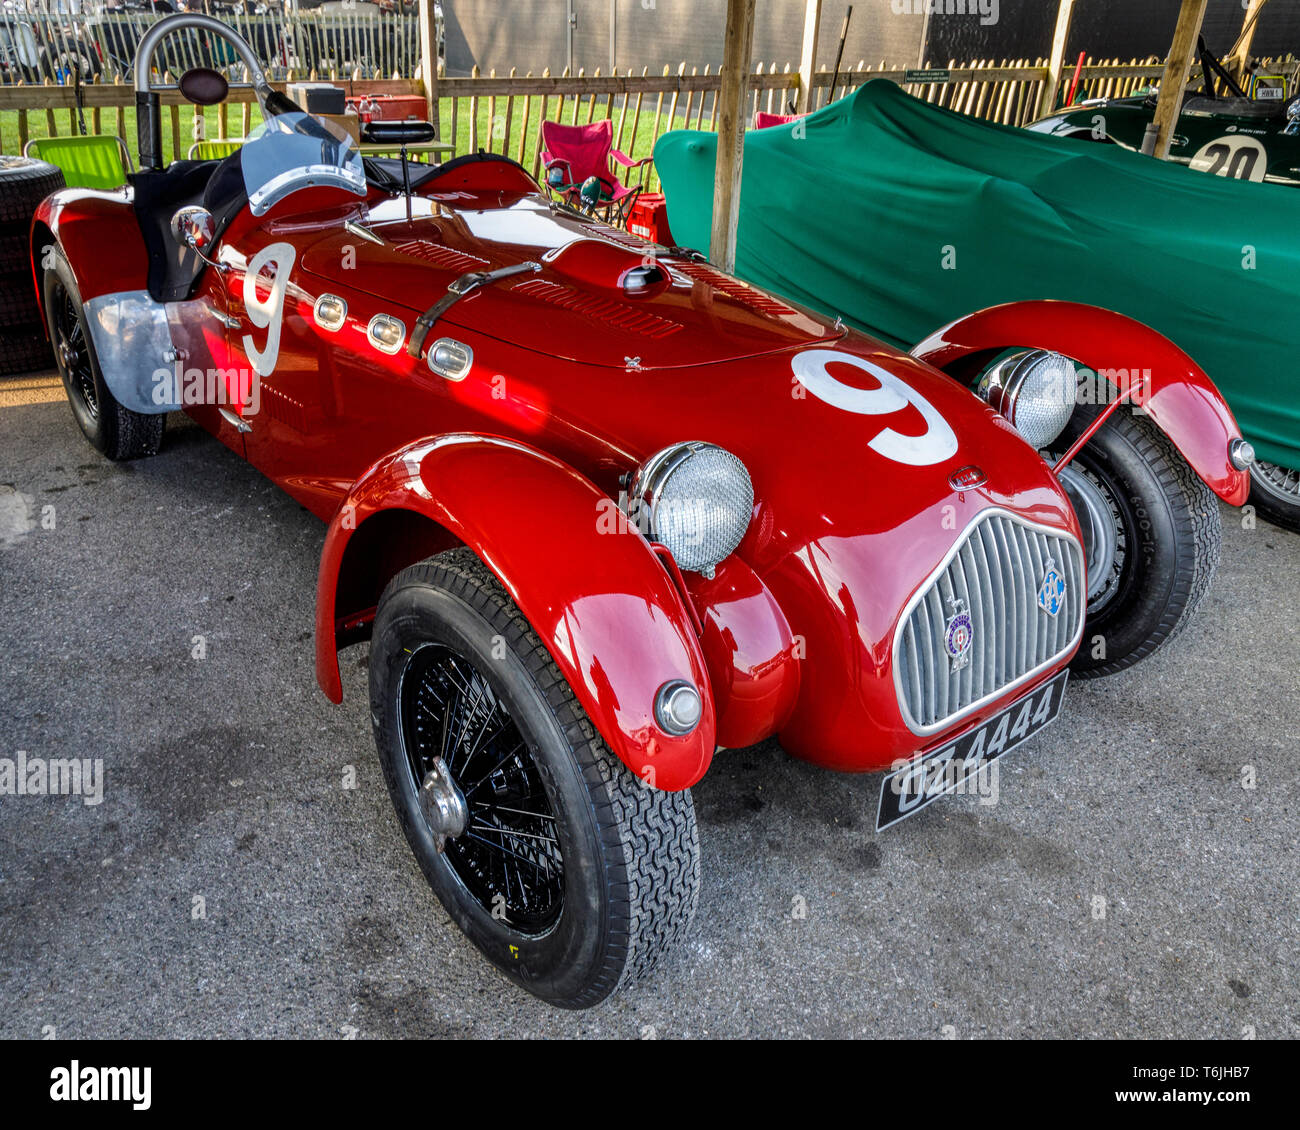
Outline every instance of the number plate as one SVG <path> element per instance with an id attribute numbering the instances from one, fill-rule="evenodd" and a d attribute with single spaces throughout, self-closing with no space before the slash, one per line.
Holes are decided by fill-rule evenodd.
<path id="1" fill-rule="evenodd" d="M 939 797 L 955 790 L 959 784 L 1054 721 L 1061 709 L 1068 670 L 1063 672 L 1029 695 L 1004 709 L 979 726 L 962 734 L 942 747 L 911 762 L 885 779 L 881 791 L 876 831 L 885 829 L 918 812 Z"/>

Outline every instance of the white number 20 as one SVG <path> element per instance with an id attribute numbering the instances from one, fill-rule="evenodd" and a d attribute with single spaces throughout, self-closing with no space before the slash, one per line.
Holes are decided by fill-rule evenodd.
<path id="1" fill-rule="evenodd" d="M 915 437 L 885 427 L 867 443 L 877 453 L 896 462 L 914 466 L 928 466 L 950 459 L 959 450 L 956 435 L 941 414 L 914 389 L 888 370 L 866 359 L 835 350 L 815 349 L 798 353 L 792 360 L 793 371 L 800 384 L 819 399 L 841 410 L 869 416 L 887 416 L 901 411 L 909 404 L 917 409 L 927 424 L 927 431 Z M 868 374 L 880 383 L 880 388 L 860 389 L 843 383 L 830 374 L 827 367 L 831 363 L 850 365 Z"/>

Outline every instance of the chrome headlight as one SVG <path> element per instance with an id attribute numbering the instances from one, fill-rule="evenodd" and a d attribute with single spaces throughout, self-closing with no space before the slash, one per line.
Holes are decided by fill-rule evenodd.
<path id="1" fill-rule="evenodd" d="M 736 550 L 750 525 L 754 499 L 752 483 L 744 465 L 735 455 L 711 443 L 688 442 L 671 445 L 648 458 L 636 471 L 629 486 L 628 518 L 648 539 L 666 546 L 681 569 L 711 577 L 717 565 Z"/>
<path id="2" fill-rule="evenodd" d="M 1043 450 L 1056 439 L 1069 421 L 1076 403 L 1077 377 L 1074 362 L 1060 354 L 1041 350 L 1031 350 L 1011 354 L 991 367 L 980 380 L 977 391 L 986 402 L 1010 421 L 1023 438 L 1037 450 Z"/>

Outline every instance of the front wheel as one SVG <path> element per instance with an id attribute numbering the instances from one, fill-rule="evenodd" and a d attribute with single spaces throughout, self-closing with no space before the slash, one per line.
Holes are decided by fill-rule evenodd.
<path id="1" fill-rule="evenodd" d="M 700 878 L 698 840 L 691 794 L 661 792 L 645 786 L 608 750 L 540 640 L 490 570 L 468 549 L 455 549 L 410 567 L 391 580 L 376 611 L 369 667 L 373 727 L 385 778 L 404 833 L 434 891 L 460 929 L 509 978 L 543 1000 L 568 1008 L 590 1007 L 642 974 L 686 931 L 697 904 Z"/>
<path id="2" fill-rule="evenodd" d="M 1252 492 L 1250 500 L 1260 514 L 1276 525 L 1295 532 L 1300 532 L 1300 471 L 1268 463 L 1255 463 L 1251 469 Z"/>
<path id="3" fill-rule="evenodd" d="M 1121 407 L 1058 475 L 1082 526 L 1088 574 L 1087 611 L 1083 641 L 1071 665 L 1081 677 L 1116 673 L 1140 661 L 1184 629 L 1210 585 L 1220 557 L 1221 523 L 1216 497 L 1188 466 L 1172 443 L 1148 418 Z M 1055 445 L 1063 452 L 1095 418 L 1095 412 L 1080 407 Z"/>

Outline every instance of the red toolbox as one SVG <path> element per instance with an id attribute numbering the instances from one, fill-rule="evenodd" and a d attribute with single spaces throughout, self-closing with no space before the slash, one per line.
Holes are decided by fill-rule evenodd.
<path id="1" fill-rule="evenodd" d="M 665 195 L 660 194 L 641 193 L 634 202 L 628 215 L 628 231 L 637 236 L 655 243 L 670 247 L 675 246 L 668 224 Z"/>
<path id="2" fill-rule="evenodd" d="M 415 120 L 424 121 L 427 116 L 427 104 L 424 98 L 418 95 L 374 94 L 373 95 L 349 96 L 346 101 L 348 107 L 355 110 L 363 123 L 374 121 Z"/>

